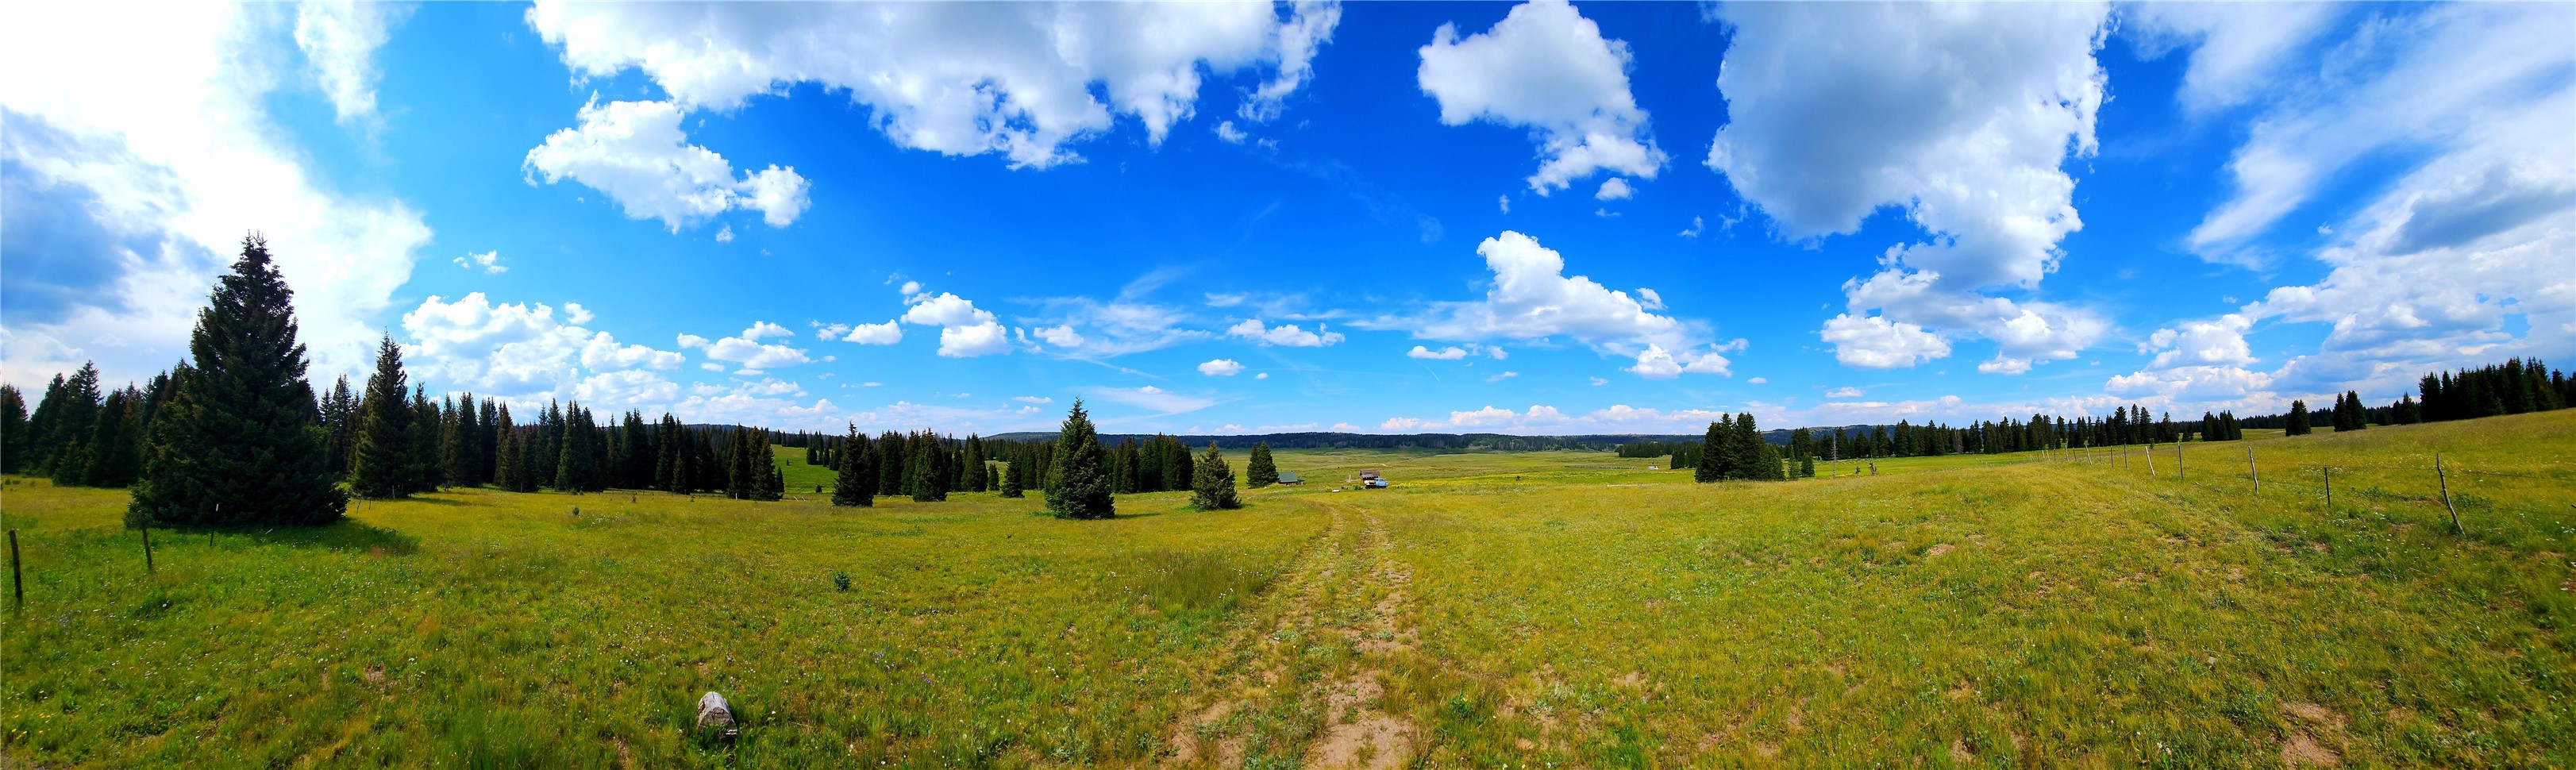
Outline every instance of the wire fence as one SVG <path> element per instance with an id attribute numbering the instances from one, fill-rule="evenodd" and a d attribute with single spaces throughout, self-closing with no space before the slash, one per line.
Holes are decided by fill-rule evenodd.
<path id="1" fill-rule="evenodd" d="M 2519 472 L 2468 467 L 2438 452 L 2431 452 L 2419 466 L 2322 458 L 2310 447 L 2263 457 L 2261 448 L 2225 443 L 2142 445 L 2051 451 L 2034 462 L 2077 464 L 2154 481 L 2184 484 L 2203 489 L 2236 491 L 2261 500 L 2290 494 L 2312 500 L 2320 513 L 2352 516 L 2370 513 L 2409 523 L 2435 523 L 2458 534 L 2502 534 L 2518 529 L 2563 538 L 2576 533 L 2576 465 L 2563 474 Z"/>

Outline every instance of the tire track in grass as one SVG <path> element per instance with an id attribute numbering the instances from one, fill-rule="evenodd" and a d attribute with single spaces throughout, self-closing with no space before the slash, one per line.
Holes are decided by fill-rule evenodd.
<path id="1" fill-rule="evenodd" d="M 1309 748 L 1307 766 L 1329 768 L 1349 767 L 1402 768 L 1415 752 L 1420 729 L 1411 722 L 1380 709 L 1389 667 L 1413 654 L 1418 633 L 1404 622 L 1410 570 L 1394 558 L 1392 542 L 1382 524 L 1367 509 L 1358 509 L 1363 525 L 1363 560 L 1367 569 L 1355 575 L 1363 590 L 1356 597 L 1378 596 L 1361 623 L 1339 629 L 1358 654 L 1344 677 L 1331 683 L 1324 691 L 1326 727 L 1323 736 Z"/>
<path id="2" fill-rule="evenodd" d="M 1203 679 L 1209 685 L 1185 707 L 1173 731 L 1168 766 L 1234 768 L 1254 767 L 1399 768 L 1417 754 L 1418 727 L 1384 709 L 1385 680 L 1392 663 L 1412 655 L 1417 634 L 1404 621 L 1409 595 L 1402 590 L 1411 573 L 1392 558 L 1392 541 L 1370 512 L 1350 505 L 1318 501 L 1310 503 L 1329 519 L 1322 541 L 1300 555 L 1263 612 L 1248 613 Z"/>

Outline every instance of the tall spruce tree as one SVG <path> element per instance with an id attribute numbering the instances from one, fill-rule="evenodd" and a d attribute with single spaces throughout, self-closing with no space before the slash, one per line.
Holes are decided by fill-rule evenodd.
<path id="1" fill-rule="evenodd" d="M 478 483 L 490 482 L 494 480 L 498 465 L 497 452 L 503 418 L 507 415 L 506 407 L 498 403 L 497 399 L 487 397 L 482 402 L 478 420 L 481 430 L 477 437 L 478 443 L 477 454 L 482 463 L 477 475 Z"/>
<path id="2" fill-rule="evenodd" d="M 1114 500 L 1103 449 L 1099 443 L 1096 430 L 1078 398 L 1072 406 L 1055 442 L 1053 462 L 1046 475 L 1044 488 L 1049 510 L 1061 519 L 1105 519 L 1115 516 Z"/>
<path id="3" fill-rule="evenodd" d="M 18 474 L 25 465 L 31 445 L 27 410 L 23 394 L 14 386 L 0 384 L 0 473 Z"/>
<path id="4" fill-rule="evenodd" d="M 200 312 L 190 340 L 190 373 L 169 402 L 159 408 L 127 518 L 132 524 L 323 524 L 343 517 L 348 497 L 337 485 L 314 418 L 315 393 L 306 378 L 306 348 L 298 342 L 291 291 L 272 264 L 264 241 L 255 236 L 244 238 L 243 251 Z"/>
<path id="5" fill-rule="evenodd" d="M 1731 429 L 1731 421 L 1723 420 L 1711 423 L 1703 438 L 1702 449 L 1694 468 L 1694 482 L 1705 483 L 1719 481 L 1726 477 L 1727 470 L 1722 459 L 1725 455 L 1724 449 Z"/>
<path id="6" fill-rule="evenodd" d="M 853 423 L 837 450 L 833 453 L 836 466 L 835 486 L 832 504 L 839 506 L 872 506 L 875 493 L 875 470 L 868 461 L 869 449 L 867 439 L 857 431 Z"/>
<path id="7" fill-rule="evenodd" d="M 40 429 L 40 470 L 51 475 L 56 484 L 70 486 L 79 484 L 87 463 L 86 444 L 96 426 L 97 414 L 103 403 L 97 370 L 93 364 L 85 363 L 67 379 L 58 375 L 39 407 L 33 421 Z"/>
<path id="8" fill-rule="evenodd" d="M 914 502 L 938 502 L 947 499 L 949 470 L 946 466 L 947 456 L 936 437 L 925 433 L 920 436 L 914 444 L 914 456 L 906 463 L 907 476 L 906 491 Z"/>
<path id="9" fill-rule="evenodd" d="M 2310 412 L 2304 400 L 2294 400 L 2289 414 L 2285 423 L 2285 434 L 2290 436 L 2307 435 L 2312 432 Z"/>
<path id="10" fill-rule="evenodd" d="M 1012 499 L 1024 498 L 1025 493 L 1021 478 L 1020 467 L 1025 462 L 1019 458 L 1019 453 L 1013 453 L 1013 458 L 1003 466 L 1003 472 L 1000 477 L 999 496 L 1003 498 Z"/>
<path id="11" fill-rule="evenodd" d="M 1246 480 L 1248 488 L 1261 488 L 1278 483 L 1279 479 L 1277 468 L 1268 444 L 1264 441 L 1257 443 L 1252 449 L 1247 463 Z"/>
<path id="12" fill-rule="evenodd" d="M 726 454 L 726 482 L 725 489 L 727 497 L 733 499 L 751 499 L 758 483 L 751 475 L 756 469 L 751 459 L 750 436 L 746 429 L 738 425 L 732 431 Z"/>
<path id="13" fill-rule="evenodd" d="M 878 472 L 878 493 L 888 496 L 909 494 L 907 466 L 914 449 L 905 435 L 889 431 L 880 435 L 876 445 Z"/>
<path id="14" fill-rule="evenodd" d="M 89 455 L 80 483 L 86 487 L 123 488 L 135 483 L 140 472 L 143 434 L 141 391 L 130 387 L 110 393 L 104 402 L 87 445 Z"/>
<path id="15" fill-rule="evenodd" d="M 599 471 L 599 429 L 593 421 L 591 413 L 574 401 L 564 412 L 564 437 L 557 461 L 552 487 L 558 491 L 581 492 L 601 489 L 595 478 Z"/>
<path id="16" fill-rule="evenodd" d="M 348 376 L 339 376 L 332 390 L 324 397 L 321 413 L 322 426 L 325 432 L 324 439 L 326 462 L 335 472 L 344 476 L 349 470 L 357 434 L 356 413 L 357 396 L 351 391 Z"/>
<path id="17" fill-rule="evenodd" d="M 514 492 L 531 492 L 537 487 L 530 478 L 527 468 L 527 459 L 520 430 L 508 429 L 500 434 L 496 460 L 495 483 L 502 488 Z"/>
<path id="18" fill-rule="evenodd" d="M 759 429 L 755 432 L 755 442 L 752 447 L 753 459 L 755 466 L 751 499 L 759 501 L 776 501 L 783 498 L 784 490 L 783 471 L 779 462 L 775 457 L 767 429 Z"/>
<path id="19" fill-rule="evenodd" d="M 970 435 L 966 444 L 963 470 L 964 478 L 961 487 L 964 491 L 979 493 L 987 491 L 989 482 L 983 443 L 979 436 Z"/>
<path id="20" fill-rule="evenodd" d="M 1752 480 L 1786 480 L 1785 469 L 1777 447 L 1764 440 L 1753 415 L 1747 412 L 1737 414 L 1736 441 L 1745 458 L 1740 478 Z"/>
<path id="21" fill-rule="evenodd" d="M 1235 487 L 1235 478 L 1230 466 L 1224 459 L 1217 444 L 1211 440 L 1205 453 L 1200 457 L 1192 474 L 1193 484 L 1192 506 L 1202 511 L 1240 508 L 1240 504 Z"/>
<path id="22" fill-rule="evenodd" d="M 425 383 L 415 383 L 412 402 L 414 428 L 408 448 L 411 452 L 411 471 L 409 475 L 413 492 L 435 492 L 444 481 L 439 441 L 442 434 L 444 417 L 436 403 L 427 398 Z"/>
<path id="23" fill-rule="evenodd" d="M 481 485 L 480 470 L 484 464 L 479 455 L 481 449 L 479 415 L 476 402 L 472 394 L 468 393 L 463 395 L 452 412 L 454 416 L 445 421 L 442 439 L 446 483 L 451 486 L 472 487 Z"/>
<path id="24" fill-rule="evenodd" d="M 351 491 L 361 497 L 382 499 L 409 495 L 415 488 L 411 475 L 412 412 L 408 407 L 407 376 L 402 367 L 400 346 L 387 335 L 381 339 L 374 372 L 370 376 L 358 408 L 358 427 L 349 480 Z"/>

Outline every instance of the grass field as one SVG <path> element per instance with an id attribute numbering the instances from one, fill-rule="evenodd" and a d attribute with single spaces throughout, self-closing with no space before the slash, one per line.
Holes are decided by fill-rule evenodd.
<path id="1" fill-rule="evenodd" d="M 837 509 L 812 493 L 821 469 L 790 466 L 787 502 L 750 503 L 657 494 L 523 495 L 470 489 L 354 508 L 349 522 L 317 531 L 153 531 L 155 572 L 146 574 L 139 534 L 118 526 L 125 495 L 12 477 L 0 491 L 0 518 L 22 538 L 28 599 L 0 623 L 0 729 L 10 766 L 789 767 L 793 766 L 1642 767 L 1729 766 L 2576 766 L 2576 410 L 2557 413 L 2218 444 L 2144 452 L 1924 458 L 1821 466 L 1818 480 L 1707 485 L 1605 453 L 1279 452 L 1308 486 L 1247 491 L 1243 511 L 1189 512 L 1185 493 L 1121 496 L 1119 520 L 1069 523 L 1038 515 L 1042 502 L 963 493 L 944 503 Z M 729 743 L 686 730 L 695 696 L 713 688 L 730 697 L 749 725 Z M 1394 489 L 1331 492 L 1360 468 L 1384 468 Z M 2454 534 L 2439 489 L 2446 480 L 2466 534 Z"/>

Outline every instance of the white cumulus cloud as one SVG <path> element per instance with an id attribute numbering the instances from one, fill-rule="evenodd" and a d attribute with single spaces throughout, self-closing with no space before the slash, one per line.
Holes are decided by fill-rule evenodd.
<path id="1" fill-rule="evenodd" d="M 550 399 L 576 399 L 604 410 L 665 409 L 677 395 L 677 385 L 658 372 L 676 368 L 685 361 L 682 354 L 641 345 L 619 344 L 609 332 L 592 330 L 580 325 L 592 319 L 588 312 L 570 313 L 559 319 L 555 308 L 544 304 L 493 303 L 480 291 L 452 301 L 433 295 L 402 317 L 402 329 L 411 341 L 403 347 L 406 367 L 448 389 L 471 391 L 526 405 Z"/>
<path id="2" fill-rule="evenodd" d="M 900 319 L 908 324 L 941 326 L 939 356 L 962 358 L 1009 352 L 1012 346 L 1006 329 L 991 312 L 974 307 L 973 302 L 944 291 L 934 296 L 923 291 L 911 295 L 912 305 Z"/>
<path id="3" fill-rule="evenodd" d="M 615 101 L 604 104 L 593 102 L 580 108 L 577 127 L 559 130 L 527 154 L 523 165 L 532 185 L 541 176 L 547 184 L 569 178 L 607 194 L 633 219 L 660 219 L 671 232 L 733 209 L 758 210 L 773 228 L 792 223 L 809 205 L 807 181 L 792 169 L 774 166 L 737 177 L 732 164 L 715 152 L 689 143 L 679 124 L 684 115 L 680 105 L 666 101 Z"/>
<path id="4" fill-rule="evenodd" d="M 1540 168 L 1526 181 L 1531 189 L 1543 195 L 1600 171 L 1653 179 L 1667 160 L 1648 130 L 1648 114 L 1636 105 L 1626 73 L 1633 59 L 1624 41 L 1603 39 L 1598 25 L 1561 0 L 1534 0 L 1515 7 L 1490 30 L 1461 38 L 1455 25 L 1443 24 L 1431 41 L 1420 49 L 1419 86 L 1439 102 L 1441 123 L 1455 126 L 1481 120 L 1505 126 L 1528 128 L 1540 145 Z"/>
<path id="5" fill-rule="evenodd" d="M 1198 371 L 1205 375 L 1231 377 L 1243 372 L 1247 367 L 1231 359 L 1216 359 L 1197 365 Z"/>
<path id="6" fill-rule="evenodd" d="M 1673 379 L 1684 373 L 1703 373 L 1725 376 L 1730 375 L 1729 360 L 1716 351 L 1668 351 L 1659 345 L 1650 345 L 1636 355 L 1636 365 L 1623 369 L 1647 379 Z"/>
<path id="7" fill-rule="evenodd" d="M 889 345 L 897 343 L 902 339 L 902 332 L 896 320 L 891 320 L 881 323 L 852 325 L 835 337 L 840 340 L 863 345 Z M 831 335 L 826 335 L 827 339 L 835 338 Z"/>
<path id="8" fill-rule="evenodd" d="M 2083 226 L 2073 203 L 2074 179 L 2061 167 L 2068 159 L 2093 153 L 2096 114 L 2105 96 L 2105 75 L 2095 57 L 2109 13 L 2106 5 L 2072 3 L 2034 6 L 1898 4 L 1729 4 L 1716 12 L 1736 30 L 1719 83 L 1731 120 L 1713 140 L 1707 162 L 1794 240 L 1855 232 L 1867 216 L 1883 207 L 1899 207 L 1928 237 L 1889 249 L 1876 275 L 1846 283 L 1851 315 L 1879 311 L 1886 323 L 1985 335 L 2017 359 L 2066 359 L 2098 338 L 2102 326 L 2079 308 L 2027 306 L 1980 293 L 1992 287 L 2032 289 L 2059 264 L 2061 239 Z M 1848 365 L 1901 365 L 1948 352 L 1921 337 L 1880 334 L 1864 338 L 1904 342 L 1898 347 L 1837 352 Z M 1855 338 L 1858 321 L 1827 325 L 1828 337 Z"/>
<path id="9" fill-rule="evenodd" d="M 762 371 L 779 367 L 806 364 L 814 361 L 805 350 L 784 345 L 759 342 L 765 336 L 793 336 L 784 327 L 764 321 L 757 321 L 738 335 L 711 340 L 693 335 L 680 335 L 680 347 L 700 349 L 707 359 L 735 363 L 743 370 Z"/>
<path id="10" fill-rule="evenodd" d="M 1822 333 L 1824 341 L 1834 344 L 1837 360 L 1848 366 L 1871 368 L 1909 367 L 1921 362 L 1946 357 L 1950 351 L 1949 343 L 1912 323 L 1894 322 L 1882 316 L 1855 316 L 1844 314 L 1828 320 Z"/>
<path id="11" fill-rule="evenodd" d="M 1252 71 L 1268 77 L 1245 96 L 1245 118 L 1269 116 L 1309 77 L 1311 60 L 1339 18 L 1333 3 L 1135 3 L 644 5 L 542 2 L 528 10 L 527 20 L 579 75 L 604 78 L 635 68 L 688 108 L 726 110 L 797 83 L 815 83 L 870 109 L 870 124 L 898 145 L 953 155 L 1003 154 L 1016 166 L 1043 167 L 1077 159 L 1065 145 L 1111 130 L 1113 116 L 1132 116 L 1155 144 L 1194 112 L 1204 76 Z"/>

